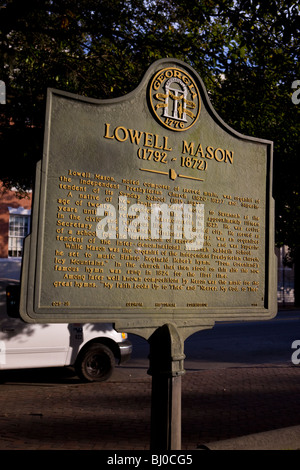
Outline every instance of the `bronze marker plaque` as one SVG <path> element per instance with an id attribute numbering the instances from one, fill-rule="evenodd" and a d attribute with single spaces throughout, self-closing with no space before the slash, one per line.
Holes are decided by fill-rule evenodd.
<path id="1" fill-rule="evenodd" d="M 168 321 L 189 332 L 211 326 L 218 320 L 242 320 L 267 319 L 276 315 L 276 267 L 274 249 L 274 207 L 271 190 L 272 182 L 272 142 L 241 135 L 227 126 L 212 108 L 201 80 L 192 68 L 179 60 L 163 59 L 150 67 L 138 88 L 124 97 L 108 100 L 95 100 L 55 90 L 48 91 L 43 161 L 37 167 L 36 186 L 31 234 L 26 241 L 22 276 L 21 315 L 27 322 L 111 322 L 129 331 L 145 331 L 144 336 Z"/>

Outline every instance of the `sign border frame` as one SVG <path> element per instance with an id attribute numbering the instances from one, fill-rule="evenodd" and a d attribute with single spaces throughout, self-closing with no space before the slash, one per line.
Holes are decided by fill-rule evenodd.
<path id="1" fill-rule="evenodd" d="M 273 142 L 268 140 L 244 135 L 236 131 L 223 121 L 211 104 L 205 87 L 200 77 L 192 67 L 180 60 L 170 58 L 157 60 L 150 66 L 136 89 L 122 97 L 102 100 L 82 96 L 50 88 L 47 92 L 47 101 L 43 156 L 43 160 L 37 163 L 32 218 L 32 232 L 25 240 L 22 266 L 20 312 L 22 319 L 29 323 L 68 323 L 72 322 L 87 323 L 91 322 L 103 323 L 110 322 L 115 324 L 117 329 L 124 329 L 148 337 L 151 332 L 166 322 L 173 322 L 177 327 L 185 329 L 190 332 L 212 327 L 215 321 L 236 321 L 265 320 L 273 318 L 277 313 L 277 277 L 274 232 L 275 232 L 275 205 L 272 193 L 273 171 Z M 265 275 L 265 307 L 190 307 L 183 315 L 182 308 L 165 307 L 143 308 L 143 312 L 138 312 L 136 308 L 126 308 L 126 312 L 122 313 L 122 307 L 109 309 L 105 308 L 107 314 L 101 313 L 76 313 L 76 307 L 72 314 L 53 309 L 52 313 L 36 313 L 34 307 L 37 297 L 37 290 L 33 280 L 39 283 L 41 279 L 36 279 L 36 268 L 42 255 L 43 247 L 38 254 L 36 249 L 40 227 L 43 222 L 43 218 L 45 203 L 45 189 L 42 182 L 47 180 L 47 170 L 51 120 L 52 96 L 57 95 L 69 99 L 97 105 L 104 105 L 117 104 L 131 99 L 141 89 L 145 87 L 161 67 L 169 65 L 185 68 L 196 82 L 202 102 L 200 106 L 205 106 L 209 114 L 220 127 L 228 133 L 237 138 L 249 142 L 264 144 L 267 148 L 266 214 Z"/>

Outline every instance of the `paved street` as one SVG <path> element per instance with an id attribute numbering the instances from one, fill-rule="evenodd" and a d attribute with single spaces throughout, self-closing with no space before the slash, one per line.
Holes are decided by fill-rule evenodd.
<path id="1" fill-rule="evenodd" d="M 133 358 L 132 363 L 117 368 L 110 381 L 103 383 L 81 384 L 71 369 L 55 369 L 32 371 L 12 371 L 1 373 L 0 418 L 0 450 L 30 449 L 37 450 L 47 449 L 114 450 L 148 450 L 150 438 L 150 417 L 151 377 L 147 375 L 145 357 Z M 300 365 L 293 365 L 290 360 L 265 363 L 228 364 L 225 360 L 223 367 L 207 366 L 207 359 L 202 369 L 194 357 L 190 363 L 187 359 L 187 371 L 182 380 L 182 450 L 196 450 L 199 445 L 240 436 L 299 425 L 300 409 L 299 391 L 300 387 Z M 140 340 L 140 350 L 146 353 L 146 343 Z M 292 351 L 289 344 L 288 358 Z M 296 328 L 297 322 L 293 321 Z"/>
<path id="2" fill-rule="evenodd" d="M 286 364 L 291 362 L 292 351 L 291 346 L 294 340 L 300 340 L 300 310 L 281 310 L 274 319 L 265 321 L 218 323 L 211 329 L 200 331 L 192 335 L 185 341 L 184 350 L 186 356 L 185 363 L 185 370 L 198 371 L 205 369 L 222 369 L 230 367 L 246 367 L 265 364 Z M 135 336 L 131 336 L 134 345 L 132 359 L 126 367 L 134 368 L 136 372 L 143 368 L 147 370 L 149 349 L 146 341 Z"/>

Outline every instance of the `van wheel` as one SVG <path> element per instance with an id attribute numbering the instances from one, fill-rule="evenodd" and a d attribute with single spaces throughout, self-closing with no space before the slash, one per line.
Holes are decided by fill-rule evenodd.
<path id="1" fill-rule="evenodd" d="M 115 359 L 113 354 L 111 350 L 106 346 L 102 344 L 92 344 L 88 349 L 84 351 L 82 355 L 80 355 L 76 364 L 76 372 L 80 379 L 86 382 L 103 381 L 107 380 L 112 374 L 115 366 Z"/>

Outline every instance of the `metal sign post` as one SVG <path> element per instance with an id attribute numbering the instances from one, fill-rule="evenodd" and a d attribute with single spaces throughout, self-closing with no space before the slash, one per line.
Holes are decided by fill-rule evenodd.
<path id="1" fill-rule="evenodd" d="M 176 450 L 181 450 L 181 377 L 185 373 L 184 366 L 184 362 L 183 343 L 175 325 L 171 324 L 166 324 L 156 330 L 149 339 L 150 349 L 150 367 L 148 372 L 152 377 L 151 419 L 151 440 L 150 449 L 159 451 Z"/>

